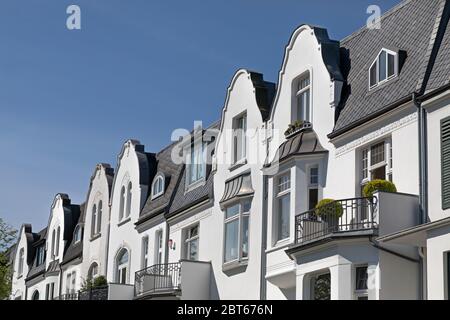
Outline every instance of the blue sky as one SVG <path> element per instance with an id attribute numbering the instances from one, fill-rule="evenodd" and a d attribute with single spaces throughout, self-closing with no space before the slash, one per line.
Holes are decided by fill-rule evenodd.
<path id="1" fill-rule="evenodd" d="M 68 193 L 75 204 L 85 201 L 89 178 L 97 162 L 107 162 L 114 166 L 122 144 L 128 138 L 140 139 L 148 151 L 155 152 L 169 143 L 174 128 L 192 129 L 194 120 L 203 120 L 206 126 L 219 118 L 229 81 L 236 70 L 242 67 L 262 72 L 267 80 L 276 82 L 286 44 L 295 28 L 304 22 L 327 27 L 331 38 L 339 40 L 363 26 L 367 19 L 366 9 L 371 4 L 378 4 L 384 13 L 400 0 L 344 0 L 340 1 L 318 0 L 231 0 L 223 1 L 185 0 L 181 1 L 117 0 L 1 0 L 0 5 L 0 171 L 0 217 L 18 228 L 23 222 L 32 223 L 34 232 L 46 226 L 53 196 L 59 192 Z M 71 3 L 81 6 L 82 30 L 70 32 L 66 27 L 66 9 Z"/>

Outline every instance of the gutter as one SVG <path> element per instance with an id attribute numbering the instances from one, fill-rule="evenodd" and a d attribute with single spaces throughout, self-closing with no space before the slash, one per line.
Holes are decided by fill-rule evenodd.
<path id="1" fill-rule="evenodd" d="M 262 203 L 262 226 L 261 231 L 262 229 L 261 240 L 261 253 L 260 288 L 260 300 L 267 300 L 267 281 L 265 276 L 267 271 L 267 256 L 266 252 L 267 246 L 267 226 L 268 204 L 268 177 L 263 171 L 263 180 Z M 266 155 L 270 154 L 269 153 L 269 143 L 266 139 Z"/>
<path id="2" fill-rule="evenodd" d="M 413 258 L 410 257 L 394 251 L 381 246 L 380 245 L 377 241 L 373 240 L 371 236 L 369 239 L 369 240 L 373 246 L 377 249 L 388 253 L 413 263 L 421 264 L 421 260 Z"/>

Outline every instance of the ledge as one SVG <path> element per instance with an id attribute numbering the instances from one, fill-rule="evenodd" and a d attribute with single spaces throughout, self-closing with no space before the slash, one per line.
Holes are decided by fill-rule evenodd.
<path id="1" fill-rule="evenodd" d="M 128 218 L 118 223 L 117 226 L 119 227 L 124 225 L 131 221 L 131 217 L 128 217 Z"/>
<path id="2" fill-rule="evenodd" d="M 101 237 L 101 233 L 97 233 L 99 234 L 94 235 L 90 238 L 90 242 L 92 242 L 100 238 Z"/>
<path id="3" fill-rule="evenodd" d="M 232 262 L 224 264 L 223 263 L 222 270 L 225 274 L 226 274 L 230 276 L 233 275 L 240 273 L 242 273 L 246 271 L 248 264 L 248 258 L 247 260 L 237 261 Z"/>
<path id="4" fill-rule="evenodd" d="M 229 167 L 229 171 L 231 172 L 238 169 L 238 168 L 242 167 L 248 163 L 246 158 L 240 160 L 239 161 L 234 164 L 233 164 Z"/>

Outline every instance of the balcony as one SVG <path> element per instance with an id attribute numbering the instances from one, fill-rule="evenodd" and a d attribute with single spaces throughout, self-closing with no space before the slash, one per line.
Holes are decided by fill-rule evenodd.
<path id="1" fill-rule="evenodd" d="M 314 245 L 326 241 L 348 237 L 375 236 L 382 236 L 388 234 L 407 228 L 416 226 L 419 222 L 418 203 L 418 196 L 410 194 L 377 192 L 373 197 L 367 198 L 354 198 L 335 201 L 321 208 L 320 212 L 315 209 L 297 215 L 295 219 L 295 245 L 287 251 L 293 252 L 302 247 Z"/>
<path id="2" fill-rule="evenodd" d="M 97 301 L 108 300 L 108 286 L 100 286 L 102 287 L 91 288 L 85 291 L 81 291 L 64 294 L 58 297 L 55 297 L 54 300 L 85 300 Z"/>
<path id="3" fill-rule="evenodd" d="M 210 295 L 210 287 L 211 267 L 210 263 L 183 260 L 175 263 L 161 264 L 155 265 L 136 272 L 135 277 L 135 299 L 156 299 L 160 297 L 187 300 L 202 300 L 209 299 Z"/>
<path id="4" fill-rule="evenodd" d="M 335 235 L 341 235 L 364 231 L 373 231 L 377 229 L 377 221 L 376 216 L 377 200 L 376 196 L 371 198 L 358 198 L 339 200 L 324 206 L 319 211 L 315 209 L 296 215 L 295 222 L 296 238 L 295 236 L 296 245 L 303 245 L 331 237 Z"/>

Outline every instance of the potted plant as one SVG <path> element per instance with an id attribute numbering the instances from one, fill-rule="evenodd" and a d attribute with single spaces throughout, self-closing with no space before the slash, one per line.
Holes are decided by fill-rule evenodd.
<path id="1" fill-rule="evenodd" d="M 289 124 L 288 128 L 285 132 L 285 137 L 288 138 L 295 134 L 296 133 L 301 131 L 306 128 L 310 128 L 310 123 L 308 122 L 303 121 L 299 120 L 297 120 L 291 124 Z"/>
<path id="2" fill-rule="evenodd" d="M 393 193 L 397 192 L 396 186 L 392 182 L 385 180 L 373 180 L 366 184 L 364 188 L 363 189 L 363 196 L 369 198 L 373 197 L 374 193 L 379 192 L 384 192 Z"/>
<path id="3" fill-rule="evenodd" d="M 343 214 L 343 208 L 341 203 L 333 199 L 322 199 L 317 205 L 315 209 L 315 215 L 319 217 L 328 224 L 328 230 L 331 232 L 338 231 L 339 221 Z"/>

